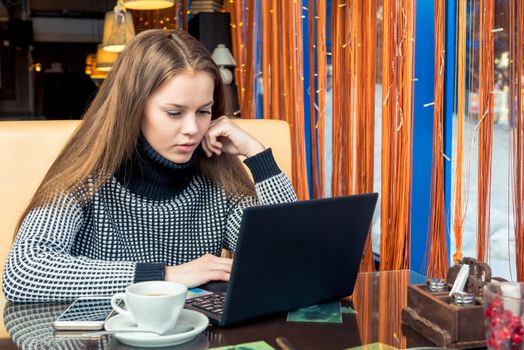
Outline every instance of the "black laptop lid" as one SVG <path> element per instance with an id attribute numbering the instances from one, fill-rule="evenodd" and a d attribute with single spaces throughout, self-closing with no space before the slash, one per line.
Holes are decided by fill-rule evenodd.
<path id="1" fill-rule="evenodd" d="M 248 208 L 244 210 L 231 277 L 228 285 L 226 306 L 221 324 L 226 325 L 272 313 L 293 310 L 298 308 L 336 299 L 352 294 L 362 255 L 377 199 L 378 193 L 367 194 Z"/>

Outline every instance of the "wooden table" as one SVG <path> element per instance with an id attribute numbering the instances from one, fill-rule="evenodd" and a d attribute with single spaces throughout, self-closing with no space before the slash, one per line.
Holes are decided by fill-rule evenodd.
<path id="1" fill-rule="evenodd" d="M 189 343 L 171 347 L 178 350 L 195 350 L 262 340 L 279 350 L 274 338 L 281 336 L 288 338 L 298 350 L 311 349 L 345 349 L 363 344 L 381 342 L 399 348 L 435 346 L 416 333 L 401 324 L 401 310 L 407 301 L 407 284 L 424 283 L 425 279 L 422 275 L 405 270 L 359 274 L 352 299 L 342 301 L 342 305 L 352 306 L 357 312 L 356 314 L 343 313 L 343 324 L 299 323 L 286 322 L 286 315 L 282 314 L 266 317 L 241 326 L 226 328 L 211 326 L 202 334 Z M 54 337 L 52 322 L 68 306 L 63 304 L 8 304 L 4 305 L 3 324 L 7 332 L 0 330 L 0 335 L 4 336 L 0 341 L 0 349 L 131 349 L 110 336 L 105 336 L 92 340 Z"/>

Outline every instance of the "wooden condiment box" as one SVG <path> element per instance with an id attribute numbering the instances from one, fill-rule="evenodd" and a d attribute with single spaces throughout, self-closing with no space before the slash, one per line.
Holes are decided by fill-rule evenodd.
<path id="1" fill-rule="evenodd" d="M 443 347 L 463 349 L 482 347 L 486 346 L 484 326 L 484 309 L 482 299 L 476 298 L 474 304 L 464 305 L 459 306 L 451 303 L 449 291 L 439 292 L 430 292 L 425 284 L 420 285 L 412 285 L 408 286 L 408 297 L 407 306 L 402 311 L 402 320 L 406 325 L 437 345 Z"/>

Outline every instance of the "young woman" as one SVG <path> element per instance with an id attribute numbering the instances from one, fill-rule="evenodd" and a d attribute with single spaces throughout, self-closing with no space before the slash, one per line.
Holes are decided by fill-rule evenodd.
<path id="1" fill-rule="evenodd" d="M 219 70 L 207 51 L 199 42 L 183 31 L 150 30 L 137 35 L 120 56 L 84 117 L 82 123 L 51 167 L 22 217 L 17 236 L 7 261 L 3 278 L 4 295 L 11 301 L 56 301 L 72 299 L 80 295 L 108 295 L 119 292 L 132 283 L 149 280 L 177 281 L 191 287 L 213 280 L 229 280 L 232 260 L 219 257 L 222 247 L 234 250 L 243 208 L 250 206 L 286 202 L 297 198 L 289 181 L 275 163 L 271 151 L 228 119 L 230 97 L 220 77 Z M 243 155 L 254 179 L 254 185 L 238 160 L 237 155 Z"/>

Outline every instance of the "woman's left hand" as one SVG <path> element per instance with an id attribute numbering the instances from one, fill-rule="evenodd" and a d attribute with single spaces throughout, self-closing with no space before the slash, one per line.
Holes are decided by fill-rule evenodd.
<path id="1" fill-rule="evenodd" d="M 202 147 L 208 157 L 210 157 L 214 154 L 218 155 L 225 153 L 235 155 L 242 155 L 246 157 L 250 157 L 265 150 L 265 148 L 259 141 L 242 129 L 226 116 L 223 116 L 212 121 L 208 130 L 202 141 Z"/>

